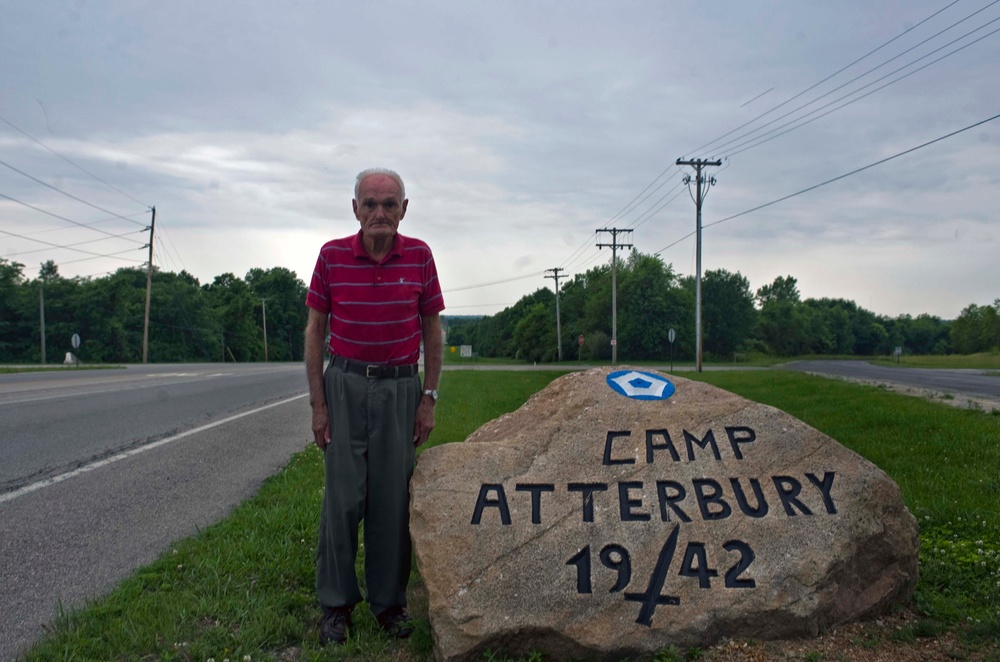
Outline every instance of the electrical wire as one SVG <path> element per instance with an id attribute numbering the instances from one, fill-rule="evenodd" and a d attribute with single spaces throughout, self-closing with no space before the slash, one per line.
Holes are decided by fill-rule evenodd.
<path id="1" fill-rule="evenodd" d="M 59 227 L 51 227 L 33 232 L 29 233 L 30 236 L 33 236 L 55 232 L 63 232 L 72 228 L 61 226 Z M 109 217 L 86 223 L 81 223 L 79 224 L 88 228 L 98 225 L 98 224 L 116 220 L 114 217 Z M 130 217 L 134 217 L 146 214 L 150 212 L 146 211 L 129 215 Z M 145 232 L 149 230 L 149 226 L 146 227 L 132 232 Z"/>
<path id="2" fill-rule="evenodd" d="M 113 237 L 105 237 L 83 241 L 72 244 L 61 245 L 62 248 L 71 248 L 77 246 L 90 244 L 109 240 L 112 238 L 120 238 L 125 236 L 124 234 L 122 235 L 116 235 Z M 13 257 L 43 252 L 50 250 L 49 248 L 44 248 L 42 249 L 38 249 L 11 253 L 7 253 L 5 257 Z M 126 234 L 133 234 L 138 232 L 142 232 L 140 229 Z"/>
<path id="3" fill-rule="evenodd" d="M 959 2 L 959 0 L 954 0 L 922 20 L 912 27 L 880 45 L 874 49 L 811 86 L 734 129 L 692 151 L 698 152 L 717 143 L 721 140 L 759 120 L 823 84 L 886 47 L 910 32 L 931 20 Z M 672 164 L 658 175 L 624 207 L 608 221 L 604 228 L 605 229 L 616 220 L 623 217 L 635 209 L 637 200 L 677 164 Z M 586 245 L 590 240 L 575 251 L 562 265 L 567 269 L 569 264 Z M 993 0 L 993 2 L 963 20 L 963 21 L 991 6 L 1000 0 Z M 638 223 L 634 221 L 630 227 L 637 227 L 646 221 L 644 220 Z M 954 25 L 935 34 L 932 38 L 953 27 Z"/>
<path id="4" fill-rule="evenodd" d="M 740 144 L 733 149 L 737 149 L 748 143 L 768 135 L 824 109 L 867 88 L 880 82 L 893 75 L 950 46 L 1000 20 L 998 17 L 957 38 L 902 66 L 862 86 L 804 115 L 774 129 L 762 135 Z M 864 77 L 899 57 L 899 55 L 837 87 L 809 102 L 785 114 L 778 117 L 750 132 L 723 144 L 720 148 L 751 135 L 758 131 L 799 111 L 804 109 L 831 94 Z M 875 92 L 885 88 L 946 58 L 996 33 L 998 29 L 987 34 L 913 71 L 854 100 L 856 101 L 866 97 Z M 837 110 L 851 104 L 845 104 L 833 110 Z M 728 151 L 729 157 L 738 152 Z M 789 131 L 786 131 L 777 135 L 783 135 Z M 825 116 L 830 113 L 825 113 L 819 117 Z M 768 141 L 760 141 L 759 145 Z M 802 126 L 809 123 L 805 122 Z"/>
<path id="5" fill-rule="evenodd" d="M 865 86 L 847 94 L 807 114 L 752 140 L 737 146 L 738 150 L 728 153 L 732 156 L 749 150 L 811 123 L 843 108 L 859 101 L 877 92 L 935 64 L 940 61 L 965 49 L 999 32 L 1000 27 L 922 66 L 868 92 L 839 106 L 790 128 L 767 138 L 763 137 L 783 128 L 800 121 L 837 103 L 886 78 L 895 74 L 942 49 L 966 37 L 969 33 L 902 67 L 871 82 Z M 974 31 L 978 30 L 1000 20 L 997 18 Z"/>
<path id="6" fill-rule="evenodd" d="M 804 95 L 864 60 L 945 11 L 959 2 L 959 0 L 954 0 L 941 9 L 935 12 L 912 27 L 889 40 L 857 59 L 804 90 L 721 136 L 689 152 L 697 153 L 713 145 L 719 141 L 759 120 L 787 104 Z"/>
<path id="7" fill-rule="evenodd" d="M 0 193 L 0 197 L 15 203 L 66 222 L 112 237 L 119 237 L 122 235 L 116 235 L 110 232 L 96 228 L 86 224 L 75 221 L 24 202 L 2 193 Z M 129 241 L 140 244 L 144 242 L 129 239 Z"/>
<path id="8" fill-rule="evenodd" d="M 545 272 L 537 272 L 531 274 L 495 281 L 466 286 L 443 291 L 442 294 L 446 294 L 484 287 L 508 283 L 533 278 L 543 277 Z"/>
<path id="9" fill-rule="evenodd" d="M 50 189 L 93 208 L 118 218 L 137 225 L 145 225 L 127 217 L 115 213 L 73 195 L 47 183 L 7 163 L 0 159 L 0 164 Z"/>
<path id="10" fill-rule="evenodd" d="M 149 207 L 146 204 L 111 184 L 43 143 L 5 118 L 0 115 L 0 120 L 64 161 L 68 163 L 98 181 L 104 184 L 113 190 L 137 203 Z"/>
<path id="11" fill-rule="evenodd" d="M 507 308 L 516 304 L 512 303 L 493 303 L 491 304 L 476 304 L 453 306 L 449 305 L 448 310 L 471 308 L 492 307 L 501 307 Z"/>
<path id="12" fill-rule="evenodd" d="M 703 229 L 724 223 L 774 205 L 864 171 L 937 143 L 1000 118 L 1000 113 L 993 116 L 903 151 L 825 181 L 744 211 L 704 225 Z M 696 232 L 692 232 L 656 252 L 657 255 L 694 235 Z"/>
<path id="13" fill-rule="evenodd" d="M 22 239 L 24 239 L 47 245 L 55 248 L 64 249 L 91 255 L 98 257 L 113 257 L 116 259 L 128 259 L 124 258 L 116 257 L 113 255 L 96 253 L 82 249 L 56 244 L 42 240 L 29 237 L 15 233 L 0 229 L 0 233 Z M 129 260 L 127 261 L 139 262 L 143 262 L 140 260 Z M 140 249 L 132 249 L 135 250 L 142 250 Z"/>
<path id="14" fill-rule="evenodd" d="M 102 258 L 112 257 L 113 258 L 126 253 L 135 251 L 140 249 L 129 249 L 101 256 L 95 256 L 59 262 L 59 266 L 62 266 Z M 129 260 L 133 262 L 137 260 Z"/>

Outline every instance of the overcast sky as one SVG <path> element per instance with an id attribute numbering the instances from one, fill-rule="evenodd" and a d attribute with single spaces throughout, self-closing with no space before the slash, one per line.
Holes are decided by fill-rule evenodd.
<path id="1" fill-rule="evenodd" d="M 428 241 L 435 253 L 449 314 L 492 314 L 552 281 L 543 272 L 558 267 L 567 278 L 611 259 L 597 228 L 634 228 L 621 238 L 645 253 L 658 253 L 683 276 L 696 273 L 695 208 L 678 157 L 722 159 L 703 207 L 703 268 L 743 273 L 754 290 L 786 274 L 797 278 L 802 297 L 843 297 L 881 315 L 928 313 L 952 320 L 969 304 L 987 305 L 1000 297 L 1000 118 L 1000 89 L 1000 5 L 991 0 L 721 0 L 566 1 L 514 0 L 429 2 L 46 0 L 0 0 L 0 257 L 24 263 L 32 278 L 43 260 L 53 259 L 64 276 L 97 276 L 144 262 L 150 206 L 156 206 L 155 265 L 170 271 L 188 270 L 205 284 L 226 271 L 241 277 L 251 268 L 288 267 L 308 283 L 321 244 L 359 229 L 350 207 L 355 174 L 371 165 L 395 168 L 405 178 L 410 206 L 400 230 Z M 956 135 L 787 200 L 749 211 L 958 131 Z"/>

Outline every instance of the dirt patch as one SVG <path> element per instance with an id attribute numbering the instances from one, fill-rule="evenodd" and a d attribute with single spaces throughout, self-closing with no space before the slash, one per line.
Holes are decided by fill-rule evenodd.
<path id="1" fill-rule="evenodd" d="M 791 641 L 751 642 L 726 642 L 706 650 L 698 660 L 712 662 L 783 662 L 794 661 L 833 662 L 929 662 L 961 660 L 971 662 L 981 662 L 1000 659 L 1000 650 L 995 643 L 976 645 L 965 642 L 952 631 L 932 637 L 919 637 L 920 619 L 911 609 L 871 621 L 847 624 L 815 639 Z"/>

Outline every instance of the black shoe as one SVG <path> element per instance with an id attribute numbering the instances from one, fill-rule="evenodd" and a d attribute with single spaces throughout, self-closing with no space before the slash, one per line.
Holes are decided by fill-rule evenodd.
<path id="1" fill-rule="evenodd" d="M 395 606 L 387 609 L 378 614 L 376 619 L 381 629 L 392 637 L 400 639 L 408 638 L 414 629 L 413 624 L 404 608 L 400 606 Z"/>
<path id="2" fill-rule="evenodd" d="M 353 628 L 351 617 L 352 607 L 338 607 L 334 608 L 324 607 L 323 615 L 320 621 L 320 627 L 319 640 L 320 644 L 324 646 L 331 642 L 339 645 L 344 643 L 347 639 L 348 629 Z"/>

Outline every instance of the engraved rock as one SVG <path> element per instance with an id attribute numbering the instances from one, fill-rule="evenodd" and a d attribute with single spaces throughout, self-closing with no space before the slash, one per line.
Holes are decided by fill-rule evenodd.
<path id="1" fill-rule="evenodd" d="M 788 414 L 698 382 L 645 370 L 617 367 L 569 374 L 556 380 L 518 410 L 485 424 L 465 441 L 432 448 L 420 455 L 411 485 L 411 528 L 417 561 L 429 595 L 429 612 L 438 660 L 472 660 L 488 650 L 519 654 L 544 650 L 548 659 L 615 658 L 640 655 L 671 646 L 706 646 L 725 638 L 771 639 L 814 636 L 838 624 L 875 615 L 910 599 L 918 577 L 918 524 L 905 507 L 897 485 L 872 463 Z"/>

